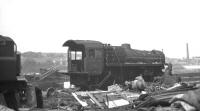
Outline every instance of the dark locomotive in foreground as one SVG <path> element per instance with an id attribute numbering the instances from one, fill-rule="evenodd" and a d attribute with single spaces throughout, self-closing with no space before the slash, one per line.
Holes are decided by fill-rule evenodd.
<path id="1" fill-rule="evenodd" d="M 68 73 L 70 76 L 70 83 L 85 89 L 101 88 L 105 89 L 109 85 L 116 83 L 120 84 L 124 83 L 124 81 L 128 80 L 132 80 L 138 75 L 142 74 L 146 82 L 147 81 L 152 81 L 153 77 L 163 74 L 162 69 L 164 68 L 165 60 L 165 55 L 160 51 L 155 50 L 149 51 L 145 51 L 133 49 L 132 50 L 129 44 L 123 44 L 120 46 L 112 46 L 108 44 L 103 44 L 97 41 L 83 40 L 68 40 L 62 45 L 68 47 Z"/>
<path id="2" fill-rule="evenodd" d="M 11 38 L 0 35 L 0 78 L 0 104 L 4 104 L 11 108 L 15 110 L 18 110 L 18 108 L 21 104 L 25 104 L 30 101 L 27 100 L 27 95 L 30 95 L 30 93 L 28 93 L 31 86 L 28 85 L 26 80 L 22 79 L 23 80 L 20 80 L 16 77 L 20 76 L 21 66 L 20 53 L 17 52 L 17 46 L 13 40 Z M 37 88 L 35 88 L 35 93 L 37 97 L 37 107 L 42 107 L 42 99 L 41 90 L 40 90 Z M 32 103 L 33 99 L 31 96 L 31 101 Z"/>

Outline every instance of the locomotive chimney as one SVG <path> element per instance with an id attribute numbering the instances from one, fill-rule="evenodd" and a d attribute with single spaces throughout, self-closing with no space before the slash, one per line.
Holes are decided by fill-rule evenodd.
<path id="1" fill-rule="evenodd" d="M 126 43 L 121 45 L 122 47 L 127 49 L 131 49 L 131 45 Z"/>

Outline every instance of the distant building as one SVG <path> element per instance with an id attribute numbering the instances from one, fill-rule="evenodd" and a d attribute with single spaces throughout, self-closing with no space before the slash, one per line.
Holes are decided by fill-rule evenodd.
<path id="1" fill-rule="evenodd" d="M 200 57 L 193 57 L 192 59 L 194 63 L 199 65 L 200 63 Z"/>

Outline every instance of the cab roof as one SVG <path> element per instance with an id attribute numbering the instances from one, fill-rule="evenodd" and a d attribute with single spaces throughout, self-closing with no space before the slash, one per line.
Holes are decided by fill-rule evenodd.
<path id="1" fill-rule="evenodd" d="M 83 46 L 86 48 L 102 48 L 103 46 L 103 44 L 102 43 L 98 41 L 88 40 L 70 40 L 66 41 L 63 45 L 64 46 L 72 47 Z"/>

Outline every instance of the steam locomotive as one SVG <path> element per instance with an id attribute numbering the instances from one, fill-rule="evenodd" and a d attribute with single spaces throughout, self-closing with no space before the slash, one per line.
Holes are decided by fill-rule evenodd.
<path id="1" fill-rule="evenodd" d="M 21 67 L 21 63 L 20 54 L 21 53 L 17 52 L 17 46 L 13 40 L 9 37 L 7 37 L 0 35 L 0 76 L 0 101 L 1 105 L 3 103 L 9 107 L 17 111 L 20 104 L 23 103 L 27 102 L 27 98 L 26 95 L 31 95 L 26 93 L 30 90 L 30 88 L 26 80 L 17 78 L 18 77 L 20 76 Z M 41 90 L 40 90 L 37 88 L 35 88 L 35 93 L 32 94 L 36 94 L 37 98 L 38 107 L 42 107 L 42 99 Z M 34 98 L 29 98 L 32 99 Z"/>
<path id="2" fill-rule="evenodd" d="M 165 56 L 163 52 L 156 50 L 148 51 L 132 49 L 131 48 L 130 44 L 123 44 L 120 46 L 112 46 L 109 44 L 104 44 L 98 41 L 84 40 L 68 40 L 62 45 L 68 47 L 68 70 L 67 74 L 70 75 L 70 82 L 76 86 L 80 87 L 83 89 L 93 89 L 95 88 L 106 89 L 108 85 L 115 83 L 121 84 L 128 80 L 134 80 L 135 77 L 142 74 L 146 82 L 147 81 L 152 81 L 154 76 L 158 76 L 162 74 L 162 69 L 164 68 L 165 60 Z"/>

